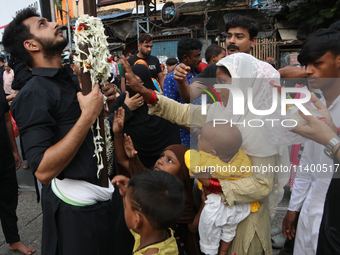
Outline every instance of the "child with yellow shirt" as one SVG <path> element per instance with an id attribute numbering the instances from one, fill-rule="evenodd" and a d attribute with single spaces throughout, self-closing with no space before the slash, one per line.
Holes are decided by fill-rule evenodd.
<path id="1" fill-rule="evenodd" d="M 242 137 L 238 128 L 234 125 L 220 124 L 214 125 L 214 122 L 208 122 L 202 127 L 202 131 L 198 138 L 198 146 L 199 152 L 192 150 L 188 150 L 185 155 L 185 162 L 189 170 L 190 175 L 198 177 L 202 173 L 209 173 L 211 177 L 219 179 L 229 179 L 233 180 L 252 176 L 251 167 L 251 162 L 247 155 L 240 149 L 242 142 Z M 200 245 L 202 253 L 209 254 L 217 254 L 222 255 L 226 254 L 236 233 L 237 225 L 248 216 L 251 212 L 258 211 L 259 205 L 257 201 L 245 204 L 235 204 L 231 209 L 222 203 L 221 196 L 217 194 L 211 193 L 207 197 L 199 222 Z"/>
<path id="2" fill-rule="evenodd" d="M 121 175 L 114 177 L 111 182 L 116 183 L 123 198 L 124 210 L 126 224 L 135 238 L 135 244 L 133 250 L 133 255 L 177 255 L 178 252 L 176 240 L 173 235 L 173 231 L 170 227 L 174 225 L 181 216 L 184 206 L 184 191 L 183 186 L 176 176 L 163 171 L 144 171 L 135 175 L 130 179 Z"/>

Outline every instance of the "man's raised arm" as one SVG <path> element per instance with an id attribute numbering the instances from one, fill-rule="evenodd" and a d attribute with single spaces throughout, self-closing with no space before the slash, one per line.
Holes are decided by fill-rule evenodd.
<path id="1" fill-rule="evenodd" d="M 97 118 L 103 107 L 103 96 L 97 84 L 92 91 L 87 96 L 83 96 L 79 91 L 77 95 L 80 107 L 82 112 L 78 120 L 73 127 L 62 140 L 57 143 L 46 150 L 42 159 L 35 173 L 35 175 L 40 182 L 45 185 L 49 183 L 67 167 L 74 157 L 82 144 L 90 128 Z"/>

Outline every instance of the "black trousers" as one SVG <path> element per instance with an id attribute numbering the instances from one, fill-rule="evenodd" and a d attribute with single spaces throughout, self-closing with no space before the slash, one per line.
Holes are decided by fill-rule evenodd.
<path id="1" fill-rule="evenodd" d="M 340 210 L 339 196 L 340 194 L 340 180 L 338 176 L 337 178 L 333 178 L 330 184 L 326 197 L 323 216 L 320 228 L 318 244 L 317 251 L 317 255 L 329 255 L 340 254 L 340 216 L 339 218 Z"/>
<path id="2" fill-rule="evenodd" d="M 53 192 L 50 184 L 43 187 L 42 194 L 43 221 L 42 244 L 42 255 L 109 255 L 113 253 L 110 237 L 112 234 L 110 201 L 98 202 L 96 204 L 82 207 L 70 205 L 59 199 Z"/>
<path id="3" fill-rule="evenodd" d="M 0 174 L 0 216 L 3 232 L 7 243 L 14 243 L 20 241 L 20 238 L 18 233 L 16 209 L 18 204 L 18 186 L 16 174 L 16 171 L 14 167 L 10 167 L 7 169 L 1 169 Z"/>

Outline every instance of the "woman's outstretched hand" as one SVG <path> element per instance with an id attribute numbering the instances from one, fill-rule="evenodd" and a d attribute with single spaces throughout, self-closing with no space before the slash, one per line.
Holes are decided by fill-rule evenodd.
<path id="1" fill-rule="evenodd" d="M 115 112 L 114 113 L 114 117 L 112 129 L 114 133 L 118 134 L 122 133 L 123 127 L 124 127 L 125 111 L 122 107 L 118 107 L 120 108 Z"/>
<path id="2" fill-rule="evenodd" d="M 134 147 L 131 137 L 126 135 L 125 133 L 124 136 L 124 147 L 126 154 L 128 158 L 134 158 L 137 154 L 137 152 Z"/>

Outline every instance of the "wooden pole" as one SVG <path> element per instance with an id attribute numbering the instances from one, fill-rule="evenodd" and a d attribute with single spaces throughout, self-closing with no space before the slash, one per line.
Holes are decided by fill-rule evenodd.
<path id="1" fill-rule="evenodd" d="M 103 109 L 99 116 L 99 118 L 100 134 L 103 139 L 104 143 L 102 146 L 103 150 L 101 154 L 103 161 L 104 168 L 103 168 L 101 173 L 102 181 L 102 186 L 104 187 L 108 187 L 108 177 L 107 158 L 106 145 L 105 136 L 104 115 L 104 111 Z M 91 77 L 89 72 L 85 73 L 83 73 L 83 68 L 81 68 L 81 72 L 82 90 L 83 94 L 86 95 L 92 91 L 92 86 Z M 96 4 L 96 0 L 85 0 L 83 1 L 84 9 L 84 14 L 89 14 L 87 15 L 92 16 L 97 17 Z M 79 45 L 79 48 L 85 52 L 88 53 L 88 48 L 92 46 L 85 44 L 82 45 Z M 81 59 L 86 59 L 86 55 L 85 54 L 81 54 Z M 103 85 L 105 84 L 101 84 L 99 85 Z"/>
<path id="2" fill-rule="evenodd" d="M 84 12 L 84 14 L 89 14 L 87 15 L 92 16 L 97 17 L 96 2 L 96 0 L 83 0 Z"/>

